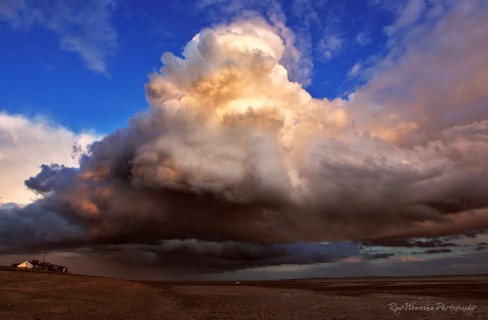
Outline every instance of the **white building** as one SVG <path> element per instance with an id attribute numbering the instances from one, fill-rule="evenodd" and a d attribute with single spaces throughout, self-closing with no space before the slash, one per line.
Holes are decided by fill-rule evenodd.
<path id="1" fill-rule="evenodd" d="M 35 269 L 38 267 L 34 265 L 29 261 L 25 261 L 17 265 L 17 268 L 34 269 Z"/>

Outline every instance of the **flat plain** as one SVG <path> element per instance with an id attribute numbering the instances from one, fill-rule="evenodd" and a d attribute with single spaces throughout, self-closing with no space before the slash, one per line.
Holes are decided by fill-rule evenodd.
<path id="1" fill-rule="evenodd" d="M 386 278 L 355 278 L 266 281 L 218 282 L 141 282 L 88 276 L 11 270 L 6 268 L 0 270 L 0 319 L 27 319 L 32 320 L 61 319 L 65 320 L 78 319 L 219 319 L 418 319 L 488 319 L 488 276 L 453 276 Z"/>

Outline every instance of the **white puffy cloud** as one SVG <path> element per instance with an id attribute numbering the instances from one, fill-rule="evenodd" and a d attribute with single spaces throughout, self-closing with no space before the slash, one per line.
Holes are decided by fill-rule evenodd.
<path id="1" fill-rule="evenodd" d="M 39 117 L 31 119 L 21 115 L 13 115 L 5 113 L 0 113 L 0 175 L 2 179 L 0 186 L 0 203 L 14 202 L 25 204 L 35 199 L 35 195 L 24 186 L 24 180 L 38 173 L 42 164 L 56 163 L 71 167 L 77 167 L 80 154 L 86 151 L 87 146 L 94 141 L 96 137 L 90 133 L 76 134 L 65 128 L 49 123 L 46 119 Z"/>
<path id="2" fill-rule="evenodd" d="M 268 21 L 273 27 L 275 31 L 282 39 L 285 46 L 285 50 L 280 62 L 288 71 L 289 76 L 292 81 L 297 81 L 305 85 L 311 84 L 311 80 L 313 64 L 310 36 L 308 30 L 310 18 L 315 12 L 310 11 L 310 6 L 293 3 L 293 15 L 299 16 L 302 25 L 306 25 L 306 29 L 292 30 L 289 26 L 286 15 L 283 9 L 282 3 L 276 0 L 251 0 L 247 1 L 233 0 L 206 0 L 197 2 L 197 7 L 210 17 L 210 21 L 231 21 L 237 18 L 242 19 L 246 18 L 253 19 L 260 18 L 259 12 L 266 16 Z M 313 18 L 314 22 L 320 21 Z"/>

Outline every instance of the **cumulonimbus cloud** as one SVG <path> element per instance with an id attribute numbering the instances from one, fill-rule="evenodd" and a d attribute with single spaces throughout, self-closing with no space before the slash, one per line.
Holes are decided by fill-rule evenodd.
<path id="1" fill-rule="evenodd" d="M 50 213 L 77 230 L 69 240 L 80 245 L 118 245 L 141 243 L 154 247 L 152 253 L 173 251 L 196 252 L 199 245 L 221 262 L 231 260 L 247 266 L 249 260 L 287 254 L 283 246 L 298 241 L 310 242 L 439 235 L 461 232 L 474 228 L 488 227 L 488 186 L 486 154 L 488 139 L 488 117 L 481 101 L 487 101 L 487 82 L 481 82 L 479 69 L 442 64 L 445 73 L 461 71 L 460 79 L 467 79 L 468 86 L 457 99 L 450 90 L 449 84 L 458 85 L 458 81 L 433 83 L 433 94 L 442 96 L 441 87 L 454 99 L 448 104 L 436 104 L 445 98 L 430 98 L 428 88 L 422 88 L 409 107 L 403 106 L 401 98 L 393 93 L 412 89 L 399 79 L 397 91 L 387 90 L 385 100 L 380 100 L 382 77 L 402 77 L 401 69 L 413 59 L 421 59 L 428 49 L 443 58 L 442 45 L 418 48 L 412 42 L 410 50 L 398 59 L 399 69 L 389 66 L 349 100 L 314 99 L 299 84 L 288 80 L 287 70 L 280 64 L 286 48 L 276 28 L 257 18 L 203 30 L 188 43 L 181 58 L 167 52 L 162 58 L 163 66 L 159 73 L 152 74 L 146 88 L 150 109 L 135 116 L 128 126 L 93 144 L 89 155 L 82 157 L 79 169 L 45 165 L 40 174 L 26 181 L 29 187 L 45 196 L 25 209 L 16 209 L 20 217 Z M 457 57 L 475 55 L 475 62 L 487 64 L 488 50 L 478 42 L 486 33 L 476 33 L 455 53 Z M 425 37 L 435 41 L 439 33 L 457 35 L 458 11 L 453 10 Z M 236 243 L 243 247 L 241 257 L 229 259 L 227 246 L 237 253 Z M 451 120 L 442 118 L 444 107 L 450 116 L 463 109 L 464 116 Z M 470 20 L 474 26 L 486 22 L 478 15 Z M 436 118 L 416 120 L 417 115 L 427 115 L 431 112 Z M 3 236 L 4 250 L 8 250 L 10 241 Z M 52 238 L 51 245 L 60 245 L 61 240 Z M 177 245 L 178 249 L 168 249 L 169 244 Z M 65 230 L 63 223 L 56 223 L 58 227 Z M 438 41 L 450 41 L 448 37 Z"/>

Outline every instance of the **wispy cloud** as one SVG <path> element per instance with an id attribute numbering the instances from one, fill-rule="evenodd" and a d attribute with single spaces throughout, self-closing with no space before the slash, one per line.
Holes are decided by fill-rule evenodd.
<path id="1" fill-rule="evenodd" d="M 19 9 L 25 6 L 25 0 L 7 0 L 0 2 L 0 16 L 3 16 L 3 19 L 9 19 L 13 17 Z"/>
<path id="2" fill-rule="evenodd" d="M 425 0 L 411 0 L 402 5 L 398 6 L 395 11 L 396 18 L 393 23 L 385 28 L 385 32 L 390 36 L 394 35 L 397 32 L 405 29 L 415 24 L 422 16 L 427 8 L 427 4 Z"/>
<path id="3" fill-rule="evenodd" d="M 358 62 L 353 65 L 353 66 L 350 70 L 348 74 L 351 77 L 357 75 L 361 70 L 362 66 L 360 62 Z"/>
<path id="4" fill-rule="evenodd" d="M 365 32 L 361 32 L 356 35 L 355 39 L 359 44 L 359 45 L 363 46 L 369 43 L 371 40 L 367 33 Z"/>
<path id="5" fill-rule="evenodd" d="M 328 60 L 334 57 L 337 53 L 341 51 L 343 47 L 343 40 L 336 34 L 331 34 L 323 37 L 318 43 L 317 50 L 321 56 L 322 60 Z"/>
<path id="6" fill-rule="evenodd" d="M 389 54 L 372 68 L 370 78 L 367 84 L 356 92 L 352 100 L 352 105 L 357 105 L 357 112 L 375 114 L 374 117 L 360 117 L 356 123 L 360 128 L 363 124 L 371 128 L 370 134 L 379 135 L 388 140 L 410 145 L 440 140 L 447 144 L 446 149 L 467 147 L 463 152 L 451 151 L 466 159 L 465 155 L 470 154 L 469 158 L 479 159 L 479 141 L 475 149 L 468 148 L 466 139 L 475 139 L 475 131 L 487 126 L 487 114 L 485 105 L 488 80 L 485 71 L 488 67 L 488 61 L 484 53 L 488 51 L 488 38 L 486 33 L 476 31 L 488 28 L 488 21 L 485 17 L 488 9 L 486 5 L 477 1 L 461 2 L 450 8 L 441 18 L 426 12 L 431 18 L 408 31 L 404 31 L 401 36 L 396 38 Z M 386 125 L 385 119 L 397 119 L 398 123 Z"/>
<path id="7" fill-rule="evenodd" d="M 59 38 L 61 48 L 79 54 L 83 60 L 87 68 L 106 77 L 110 76 L 108 61 L 112 57 L 117 46 L 117 35 L 112 25 L 111 20 L 115 7 L 115 0 L 68 1 L 52 0 L 39 2 L 28 0 L 10 0 L 0 5 L 0 20 L 6 21 L 14 29 L 20 29 L 27 30 L 35 26 L 40 26 L 56 33 Z"/>

